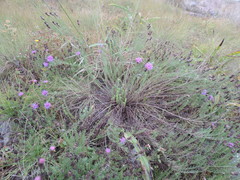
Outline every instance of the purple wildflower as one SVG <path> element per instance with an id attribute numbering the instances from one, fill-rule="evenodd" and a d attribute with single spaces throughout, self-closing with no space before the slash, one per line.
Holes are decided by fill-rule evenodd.
<path id="1" fill-rule="evenodd" d="M 30 53 L 34 54 L 38 51 L 34 50 Z"/>
<path id="2" fill-rule="evenodd" d="M 37 80 L 35 79 L 31 80 L 30 81 L 30 82 L 35 83 L 37 83 Z"/>
<path id="3" fill-rule="evenodd" d="M 143 61 L 142 58 L 139 57 L 134 60 L 138 63 L 141 63 Z"/>
<path id="4" fill-rule="evenodd" d="M 236 145 L 235 144 L 230 142 L 231 143 L 229 143 L 226 145 L 230 148 L 232 148 Z"/>
<path id="5" fill-rule="evenodd" d="M 49 65 L 49 63 L 48 62 L 44 62 L 43 65 L 44 67 L 48 67 Z"/>
<path id="6" fill-rule="evenodd" d="M 53 55 L 52 57 L 51 55 L 47 57 L 47 61 L 50 62 L 54 61 Z"/>
<path id="7" fill-rule="evenodd" d="M 121 139 L 120 137 L 120 142 L 121 144 L 125 144 L 126 140 L 125 136 L 124 138 L 123 136 Z"/>
<path id="8" fill-rule="evenodd" d="M 214 97 L 211 95 L 209 95 L 208 98 L 208 100 L 212 101 L 213 103 L 214 101 Z"/>
<path id="9" fill-rule="evenodd" d="M 217 126 L 217 123 L 216 122 L 212 122 L 211 125 L 211 126 L 214 130 Z"/>
<path id="10" fill-rule="evenodd" d="M 78 51 L 79 52 L 74 53 L 78 56 L 82 53 Z"/>
<path id="11" fill-rule="evenodd" d="M 49 81 L 48 80 L 44 80 L 43 83 L 48 83 Z"/>
<path id="12" fill-rule="evenodd" d="M 42 93 L 43 96 L 47 96 L 48 95 L 48 91 L 47 90 L 43 90 Z"/>
<path id="13" fill-rule="evenodd" d="M 111 149 L 110 148 L 106 148 L 105 151 L 108 155 L 111 151 Z"/>
<path id="14" fill-rule="evenodd" d="M 205 89 L 203 90 L 202 90 L 201 94 L 203 95 L 207 95 L 207 90 Z"/>
<path id="15" fill-rule="evenodd" d="M 52 152 L 56 150 L 56 147 L 54 146 L 50 146 L 49 150 Z"/>
<path id="16" fill-rule="evenodd" d="M 37 176 L 33 179 L 36 180 L 41 180 L 41 176 Z"/>
<path id="17" fill-rule="evenodd" d="M 152 70 L 153 68 L 153 64 L 150 62 L 149 62 L 145 64 L 145 68 L 148 70 Z"/>
<path id="18" fill-rule="evenodd" d="M 43 165 L 45 163 L 45 159 L 44 158 L 40 158 L 38 162 L 40 164 L 38 165 Z"/>
<path id="19" fill-rule="evenodd" d="M 51 106 L 51 103 L 47 102 L 45 104 L 44 102 L 44 107 L 47 109 L 51 108 L 52 104 Z"/>
<path id="20" fill-rule="evenodd" d="M 32 109 L 36 109 L 40 107 L 39 106 L 37 103 L 32 103 L 34 104 L 31 104 Z"/>
<path id="21" fill-rule="evenodd" d="M 25 94 L 23 92 L 19 92 L 18 95 L 19 96 L 23 96 Z"/>

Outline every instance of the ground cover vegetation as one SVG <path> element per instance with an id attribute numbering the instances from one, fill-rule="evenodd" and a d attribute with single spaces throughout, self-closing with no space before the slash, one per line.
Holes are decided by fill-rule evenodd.
<path id="1" fill-rule="evenodd" d="M 203 19 L 188 16 L 178 9 L 162 1 L 117 1 L 113 0 L 95 1 L 24 1 L 1 1 L 0 24 L 0 121 L 9 126 L 10 138 L 2 135 L 0 167 L 1 179 L 166 179 L 239 179 L 239 158 L 239 120 L 239 97 L 239 42 L 236 31 L 240 29 L 224 19 Z M 16 10 L 16 14 L 9 11 L 10 7 Z"/>

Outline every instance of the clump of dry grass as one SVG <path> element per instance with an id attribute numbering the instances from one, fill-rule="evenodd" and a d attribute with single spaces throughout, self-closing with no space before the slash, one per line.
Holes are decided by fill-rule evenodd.
<path id="1" fill-rule="evenodd" d="M 160 163 L 152 159 L 152 165 L 167 173 L 170 168 L 169 176 L 175 175 L 179 177 L 178 173 L 191 171 L 191 167 L 196 172 L 203 173 L 209 168 L 205 161 L 198 162 L 197 157 L 202 153 L 206 153 L 204 149 L 211 149 L 213 145 L 217 147 L 212 151 L 213 157 L 208 159 L 215 161 L 215 158 L 219 158 L 219 151 L 225 152 L 229 151 L 222 141 L 215 141 L 213 137 L 215 132 L 210 130 L 208 135 L 201 132 L 202 129 L 211 127 L 211 123 L 226 118 L 224 111 L 224 104 L 225 98 L 217 99 L 213 102 L 206 99 L 201 94 L 201 89 L 213 89 L 216 85 L 216 80 L 212 81 L 207 79 L 208 72 L 203 73 L 191 67 L 191 60 L 189 55 L 185 54 L 179 49 L 174 49 L 174 44 L 160 40 L 149 40 L 149 33 L 134 36 L 131 41 L 125 41 L 118 32 L 112 31 L 112 36 L 107 41 L 100 54 L 93 54 L 91 67 L 85 67 L 85 73 L 78 79 L 70 79 L 71 83 L 66 81 L 67 86 L 59 96 L 63 99 L 64 105 L 60 108 L 58 113 L 68 121 L 68 126 L 74 122 L 78 122 L 78 131 L 85 131 L 89 134 L 88 141 L 94 141 L 96 145 L 101 146 L 106 140 L 111 143 L 106 134 L 109 127 L 121 128 L 128 132 L 136 132 L 135 134 L 142 147 L 150 145 L 151 149 L 148 153 L 155 157 L 154 153 L 160 153 L 162 156 Z M 144 70 L 144 63 L 149 61 L 154 62 L 154 66 L 153 70 L 149 71 Z M 138 52 L 134 51 L 133 44 L 144 43 L 143 48 Z M 143 64 L 137 64 L 133 59 L 141 55 L 144 60 Z M 198 173 L 191 175 L 187 174 L 185 177 L 192 178 L 198 176 Z M 215 95 L 223 93 L 218 89 Z M 227 153 L 225 158 L 230 158 L 231 154 Z M 221 129 L 219 131 L 227 132 L 229 130 Z M 87 116 L 80 115 L 87 111 Z M 173 144 L 178 141 L 179 145 Z M 206 169 L 202 168 L 203 165 Z"/>
<path id="2" fill-rule="evenodd" d="M 157 41 L 153 43 L 148 41 L 149 36 L 147 34 L 145 48 L 140 52 L 144 57 L 145 63 L 150 60 L 154 60 L 154 70 L 150 72 L 144 72 L 143 65 L 134 64 L 134 57 L 137 53 L 133 51 L 125 52 L 121 56 L 116 56 L 112 54 L 113 49 L 117 50 L 132 46 L 135 42 L 124 44 L 113 38 L 108 43 L 107 47 L 103 49 L 103 54 L 95 56 L 92 66 L 95 67 L 90 72 L 86 70 L 87 74 L 85 78 L 81 78 L 81 82 L 75 81 L 75 85 L 66 91 L 67 95 L 66 102 L 70 111 L 76 119 L 83 108 L 87 105 L 93 114 L 86 120 L 80 123 L 80 129 L 91 130 L 98 124 L 97 132 L 111 120 L 115 125 L 126 128 L 133 127 L 138 130 L 144 128 L 151 129 L 158 128 L 162 125 L 172 126 L 172 119 L 176 122 L 184 122 L 184 124 L 197 124 L 202 125 L 205 121 L 195 119 L 199 118 L 198 111 L 200 104 L 195 104 L 193 108 L 189 105 L 182 106 L 186 100 L 192 102 L 192 98 L 198 96 L 196 93 L 204 87 L 201 83 L 206 81 L 201 79 L 197 71 L 192 68 L 188 70 L 188 61 L 190 57 L 179 50 L 173 50 L 174 46 L 167 42 Z M 180 106 L 183 111 L 178 111 Z M 120 43 L 122 47 L 118 47 Z"/>

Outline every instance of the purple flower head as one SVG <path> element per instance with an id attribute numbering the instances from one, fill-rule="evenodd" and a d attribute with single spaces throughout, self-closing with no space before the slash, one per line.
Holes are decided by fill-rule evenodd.
<path id="1" fill-rule="evenodd" d="M 208 98 L 208 100 L 212 101 L 213 103 L 214 101 L 214 97 L 211 95 L 209 95 Z"/>
<path id="2" fill-rule="evenodd" d="M 48 83 L 49 81 L 48 80 L 44 80 L 43 83 Z"/>
<path id="3" fill-rule="evenodd" d="M 123 136 L 121 139 L 120 137 L 120 142 L 121 144 L 125 144 L 126 140 L 125 136 L 124 138 Z"/>
<path id="4" fill-rule="evenodd" d="M 43 96 L 47 96 L 48 95 L 48 91 L 47 90 L 43 90 L 42 93 Z"/>
<path id="5" fill-rule="evenodd" d="M 41 180 L 41 176 L 37 176 L 33 179 L 36 180 Z"/>
<path id="6" fill-rule="evenodd" d="M 50 62 L 54 61 L 53 55 L 52 57 L 51 55 L 47 57 L 47 61 Z"/>
<path id="7" fill-rule="evenodd" d="M 78 56 L 82 53 L 78 51 L 79 52 L 74 53 Z"/>
<path id="8" fill-rule="evenodd" d="M 203 95 L 207 95 L 207 90 L 205 89 L 203 90 L 202 90 L 201 94 Z"/>
<path id="9" fill-rule="evenodd" d="M 44 107 L 47 109 L 51 108 L 52 104 L 51 106 L 51 103 L 47 102 L 45 104 L 44 102 Z"/>
<path id="10" fill-rule="evenodd" d="M 39 108 L 39 107 L 38 103 L 34 103 L 32 104 L 31 105 L 32 109 L 36 109 Z"/>
<path id="11" fill-rule="evenodd" d="M 153 64 L 150 62 L 146 63 L 145 66 L 146 70 L 148 70 L 148 71 L 153 69 Z"/>
<path id="12" fill-rule="evenodd" d="M 48 67 L 49 65 L 49 63 L 48 62 L 44 62 L 43 65 L 44 67 Z"/>
<path id="13" fill-rule="evenodd" d="M 106 148 L 105 151 L 108 155 L 111 151 L 111 149 L 110 148 Z"/>
<path id="14" fill-rule="evenodd" d="M 30 80 L 30 82 L 35 83 L 39 82 L 35 79 L 32 80 Z"/>
<path id="15" fill-rule="evenodd" d="M 38 51 L 34 50 L 30 53 L 34 54 Z"/>
<path id="16" fill-rule="evenodd" d="M 38 165 L 43 165 L 45 163 L 45 159 L 44 158 L 40 158 L 38 162 L 40 164 Z"/>
<path id="17" fill-rule="evenodd" d="M 134 60 L 138 63 L 141 63 L 143 61 L 142 58 L 139 57 Z"/>
<path id="18" fill-rule="evenodd" d="M 19 92 L 18 95 L 19 97 L 20 95 L 20 97 L 24 95 L 24 93 L 23 92 Z"/>
<path id="19" fill-rule="evenodd" d="M 236 145 L 235 144 L 230 142 L 231 143 L 229 143 L 226 145 L 230 148 L 232 148 Z"/>
<path id="20" fill-rule="evenodd" d="M 53 152 L 54 151 L 56 150 L 56 147 L 54 146 L 50 146 L 49 150 Z"/>
<path id="21" fill-rule="evenodd" d="M 217 126 L 217 123 L 216 122 L 212 122 L 211 125 L 211 126 L 214 130 Z"/>

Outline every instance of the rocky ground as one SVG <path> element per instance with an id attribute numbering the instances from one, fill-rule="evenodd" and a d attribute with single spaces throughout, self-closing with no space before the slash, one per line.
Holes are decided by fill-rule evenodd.
<path id="1" fill-rule="evenodd" d="M 235 23 L 240 24 L 240 10 L 239 12 L 240 6 L 240 0 L 211 0 L 213 1 L 207 0 L 170 0 L 170 2 L 184 9 L 189 13 L 196 16 L 209 16 L 220 17 L 229 18 L 235 22 Z"/>
<path id="2" fill-rule="evenodd" d="M 10 139 L 11 130 L 11 126 L 9 121 L 0 121 L 0 150 L 4 145 L 5 147 L 8 143 Z"/>

